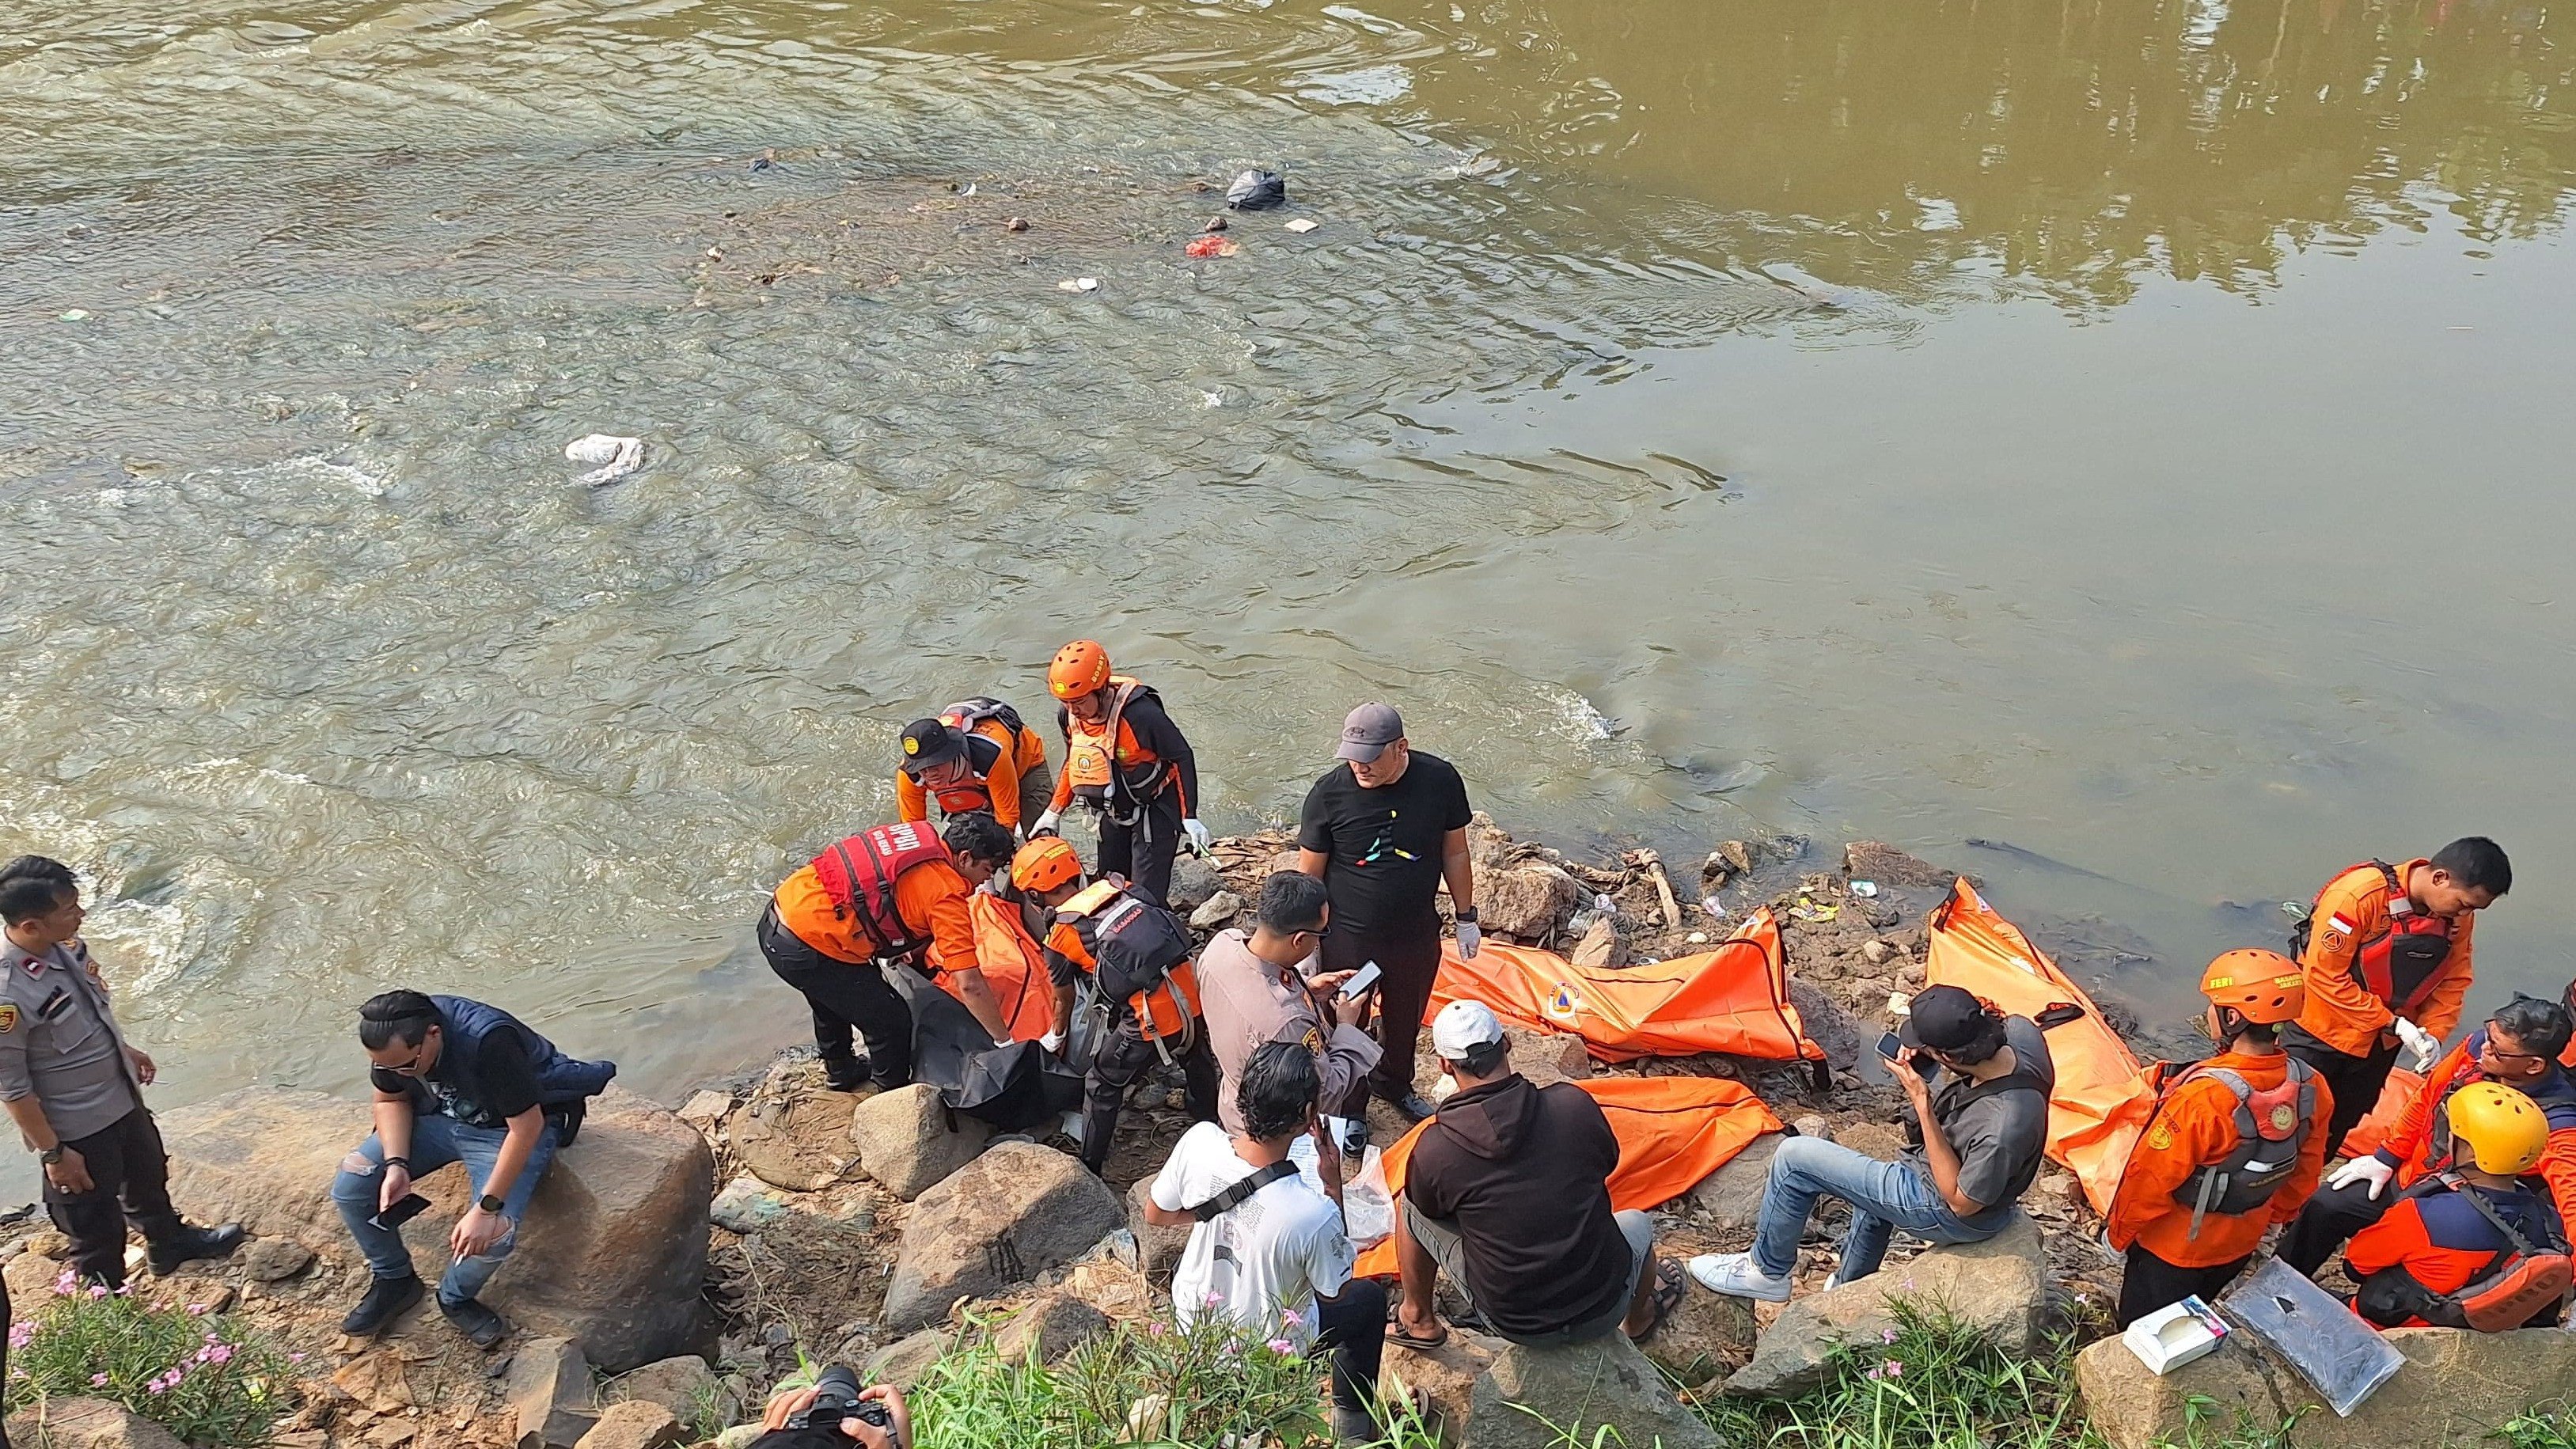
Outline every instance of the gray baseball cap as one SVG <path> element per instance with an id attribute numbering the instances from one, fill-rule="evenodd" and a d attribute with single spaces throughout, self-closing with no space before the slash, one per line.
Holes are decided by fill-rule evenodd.
<path id="1" fill-rule="evenodd" d="M 1365 763 L 1375 761 L 1386 747 L 1404 736 L 1404 727 L 1399 714 L 1393 707 L 1382 703 L 1370 702 L 1358 706 L 1347 715 L 1341 733 L 1337 759 Z"/>

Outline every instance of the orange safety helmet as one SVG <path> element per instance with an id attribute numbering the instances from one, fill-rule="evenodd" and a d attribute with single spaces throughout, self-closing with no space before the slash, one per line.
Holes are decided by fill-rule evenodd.
<path id="1" fill-rule="evenodd" d="M 2271 1025 L 2297 1020 L 2305 1007 L 2307 992 L 2300 966 L 2284 955 L 2267 949 L 2241 948 L 2222 953 L 2209 964 L 2199 987 L 2214 1007 L 2234 1011 L 2249 1023 Z"/>
<path id="2" fill-rule="evenodd" d="M 1045 893 L 1079 879 L 1083 872 L 1078 855 L 1072 846 L 1060 837 L 1046 836 L 1031 840 L 1019 848 L 1011 862 L 1010 878 L 1013 885 L 1023 891 Z"/>
<path id="3" fill-rule="evenodd" d="M 1076 640 L 1060 649 L 1051 663 L 1048 678 L 1050 693 L 1060 701 L 1068 701 L 1094 693 L 1105 686 L 1111 677 L 1111 664 L 1105 647 L 1093 640 Z"/>

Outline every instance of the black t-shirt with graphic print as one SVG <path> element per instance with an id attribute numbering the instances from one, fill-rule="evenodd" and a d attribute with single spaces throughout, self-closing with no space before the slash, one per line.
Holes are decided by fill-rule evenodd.
<path id="1" fill-rule="evenodd" d="M 1326 877 L 1334 928 L 1364 929 L 1418 924 L 1434 916 L 1445 836 L 1467 825 L 1472 810 L 1461 775 L 1447 761 L 1413 750 L 1404 774 L 1390 786 L 1361 787 L 1346 763 L 1338 763 L 1311 788 L 1300 813 L 1298 845 L 1330 856 Z"/>

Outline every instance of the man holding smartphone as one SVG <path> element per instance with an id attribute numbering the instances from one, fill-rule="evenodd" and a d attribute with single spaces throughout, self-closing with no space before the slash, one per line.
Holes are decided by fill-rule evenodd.
<path id="1" fill-rule="evenodd" d="M 1472 959 L 1481 945 L 1466 831 L 1472 811 L 1461 775 L 1446 760 L 1410 748 L 1399 713 L 1384 703 L 1366 703 L 1345 717 L 1335 767 L 1312 786 L 1301 811 L 1298 831 L 1299 871 L 1325 882 L 1336 930 L 1322 942 L 1323 965 L 1336 974 L 1378 962 L 1385 973 L 1375 989 L 1382 1055 L 1372 1076 L 1373 1093 L 1416 1121 L 1433 1114 L 1434 1107 L 1413 1089 L 1417 1041 L 1442 959 L 1436 893 L 1444 879 L 1451 894 L 1460 956 Z"/>
<path id="2" fill-rule="evenodd" d="M 1262 1045 L 1273 1042 L 1300 1043 L 1317 1059 L 1321 1112 L 1329 1118 L 1357 1119 L 1365 1105 L 1370 1071 L 1380 1062 L 1380 1046 L 1359 1026 L 1366 1016 L 1365 992 L 1344 996 L 1354 972 L 1316 972 L 1320 947 L 1332 927 L 1326 884 L 1308 875 L 1282 871 L 1265 880 L 1251 934 L 1234 927 L 1217 933 L 1199 957 L 1199 982 L 1208 1035 L 1224 1086 L 1218 1093 L 1219 1121 L 1232 1134 L 1244 1130 L 1237 1090 L 1246 1064 Z"/>

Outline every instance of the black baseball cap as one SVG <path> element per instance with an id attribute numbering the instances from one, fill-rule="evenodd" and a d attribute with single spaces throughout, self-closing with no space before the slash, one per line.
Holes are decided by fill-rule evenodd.
<path id="1" fill-rule="evenodd" d="M 961 734 L 935 717 L 913 721 L 902 733 L 903 770 L 914 775 L 962 755 L 965 749 L 965 742 Z"/>
<path id="2" fill-rule="evenodd" d="M 1971 993 L 1957 986 L 1937 985 L 1926 988 L 1912 999 L 1909 1012 L 1897 1032 L 1900 1042 L 1908 1047 L 1954 1054 L 1974 1042 L 1985 1029 L 1990 1016 L 1984 1003 Z"/>

